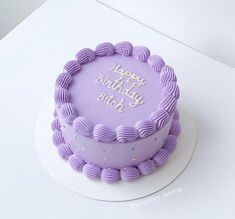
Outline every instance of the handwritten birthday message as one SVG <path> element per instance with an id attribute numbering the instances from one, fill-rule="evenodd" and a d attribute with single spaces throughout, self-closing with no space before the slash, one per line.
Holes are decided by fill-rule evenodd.
<path id="1" fill-rule="evenodd" d="M 112 90 L 121 94 L 129 99 L 128 104 L 129 107 L 136 107 L 144 103 L 144 99 L 140 94 L 135 91 L 136 88 L 140 88 L 141 86 L 146 85 L 145 79 L 133 73 L 122 68 L 122 66 L 117 64 L 114 64 L 111 68 L 107 69 L 110 71 L 117 74 L 118 78 L 115 80 L 113 80 L 101 73 L 100 73 L 98 77 L 95 81 L 95 83 L 101 86 L 107 87 L 107 88 Z M 119 101 L 114 95 L 109 95 L 104 92 L 102 92 L 97 96 L 97 101 L 101 102 L 112 108 L 116 109 L 118 112 L 123 113 L 125 108 L 125 98 L 121 98 Z"/>

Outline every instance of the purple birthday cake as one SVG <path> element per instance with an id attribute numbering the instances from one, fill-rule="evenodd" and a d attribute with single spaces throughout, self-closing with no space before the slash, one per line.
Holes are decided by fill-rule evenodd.
<path id="1" fill-rule="evenodd" d="M 100 44 L 93 50 L 89 48 L 81 49 L 76 55 L 76 59 L 67 62 L 62 73 L 57 77 L 55 85 L 55 106 L 54 119 L 52 123 L 53 141 L 57 148 L 59 155 L 66 160 L 75 171 L 81 171 L 88 177 L 94 179 L 100 179 L 106 182 L 127 181 L 133 181 L 142 176 L 149 175 L 165 164 L 177 145 L 177 137 L 180 133 L 179 114 L 177 110 L 177 101 L 180 95 L 176 76 L 172 67 L 166 64 L 159 55 L 151 55 L 149 49 L 143 46 L 134 46 L 128 42 L 121 42 L 114 45 L 106 42 Z"/>

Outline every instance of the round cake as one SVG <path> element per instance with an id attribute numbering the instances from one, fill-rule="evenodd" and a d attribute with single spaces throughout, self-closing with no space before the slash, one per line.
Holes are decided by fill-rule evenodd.
<path id="1" fill-rule="evenodd" d="M 75 55 L 76 59 L 67 62 L 62 73 L 57 77 L 55 85 L 55 106 L 54 119 L 52 123 L 53 140 L 61 157 L 69 162 L 72 168 L 77 171 L 81 171 L 88 177 L 92 179 L 101 179 L 106 182 L 115 182 L 119 180 L 130 181 L 135 180 L 141 176 L 148 175 L 152 173 L 167 162 L 169 155 L 175 148 L 177 143 L 176 139 L 180 132 L 179 114 L 176 108 L 180 93 L 173 68 L 166 64 L 159 55 L 151 55 L 149 49 L 143 46 L 134 46 L 129 42 L 124 41 L 114 45 L 107 42 L 99 44 L 94 50 L 87 48 L 82 49 Z"/>

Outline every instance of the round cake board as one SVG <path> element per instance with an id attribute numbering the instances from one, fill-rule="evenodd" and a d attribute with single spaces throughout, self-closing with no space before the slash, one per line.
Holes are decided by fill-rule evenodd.
<path id="1" fill-rule="evenodd" d="M 57 152 L 56 148 L 53 144 L 52 139 L 51 123 L 53 119 L 54 104 L 51 97 L 45 104 L 39 114 L 36 126 L 36 145 L 39 156 L 42 163 L 45 168 L 56 180 L 64 185 L 71 190 L 83 196 L 98 200 L 109 201 L 124 201 L 138 199 L 154 193 L 164 188 L 176 179 L 184 170 L 190 161 L 194 150 L 196 138 L 196 128 L 194 119 L 189 113 L 189 109 L 182 104 L 179 104 L 180 122 L 182 131 L 177 140 L 178 141 L 176 149 L 171 155 L 167 163 L 163 166 L 159 168 L 151 175 L 142 177 L 133 182 L 127 182 L 121 181 L 111 184 L 106 183 L 100 180 L 92 180 L 87 178 L 82 172 L 78 172 L 72 169 L 69 164 L 61 158 Z"/>

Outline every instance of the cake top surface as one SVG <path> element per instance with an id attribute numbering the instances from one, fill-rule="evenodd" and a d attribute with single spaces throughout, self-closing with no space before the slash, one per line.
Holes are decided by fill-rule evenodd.
<path id="1" fill-rule="evenodd" d="M 56 81 L 55 102 L 62 116 L 69 124 L 73 125 L 74 129 L 80 134 L 92 137 L 99 141 L 113 141 L 117 140 L 121 142 L 132 141 L 139 137 L 145 137 L 157 131 L 170 117 L 174 112 L 179 94 L 176 77 L 172 68 L 167 65 L 159 55 L 150 55 L 150 51 L 146 47 L 140 46 L 133 47 L 129 42 L 121 42 L 115 45 L 108 43 L 102 43 L 98 45 L 94 51 L 90 49 L 86 48 L 79 51 L 76 56 L 76 60 L 69 61 L 64 68 L 64 72 L 58 76 Z"/>
<path id="2" fill-rule="evenodd" d="M 103 124 L 115 130 L 118 125 L 133 126 L 139 120 L 149 119 L 148 118 L 150 114 L 158 109 L 158 104 L 160 100 L 161 92 L 160 75 L 150 69 L 148 64 L 146 62 L 142 63 L 131 56 L 126 57 L 117 54 L 107 57 L 97 57 L 95 61 L 89 63 L 83 66 L 80 73 L 75 76 L 69 90 L 73 103 L 78 110 L 79 115 L 81 115 L 87 118 L 94 124 Z"/>

